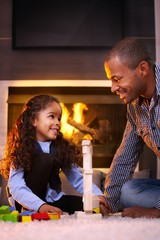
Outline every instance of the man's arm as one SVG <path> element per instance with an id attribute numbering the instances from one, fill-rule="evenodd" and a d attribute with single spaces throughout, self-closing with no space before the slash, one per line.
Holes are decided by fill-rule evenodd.
<path id="1" fill-rule="evenodd" d="M 121 145 L 120 146 L 117 151 L 112 162 L 109 173 L 106 178 L 105 187 L 105 193 L 108 204 L 111 206 L 113 212 L 117 212 L 119 209 L 119 203 L 122 185 L 131 178 L 133 174 L 139 158 L 140 153 L 142 152 L 144 143 L 140 136 L 138 136 L 136 126 L 129 114 Z"/>

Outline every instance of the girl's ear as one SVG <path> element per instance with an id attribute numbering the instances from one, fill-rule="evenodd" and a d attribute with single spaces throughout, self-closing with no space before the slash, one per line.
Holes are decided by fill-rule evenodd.
<path id="1" fill-rule="evenodd" d="M 32 119 L 31 122 L 31 124 L 35 127 L 37 127 L 37 123 L 36 119 Z"/>

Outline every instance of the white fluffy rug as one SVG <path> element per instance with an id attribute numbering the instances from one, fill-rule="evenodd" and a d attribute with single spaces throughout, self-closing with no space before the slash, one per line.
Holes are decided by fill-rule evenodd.
<path id="1" fill-rule="evenodd" d="M 75 219 L 71 216 L 58 220 L 52 221 L 48 221 L 21 223 L 0 222 L 0 240 L 56 240 L 105 240 L 160 240 L 160 219 L 147 219 L 143 218 L 139 219 L 124 218 L 117 216 L 111 216 L 104 218 L 101 220 L 86 220 Z"/>

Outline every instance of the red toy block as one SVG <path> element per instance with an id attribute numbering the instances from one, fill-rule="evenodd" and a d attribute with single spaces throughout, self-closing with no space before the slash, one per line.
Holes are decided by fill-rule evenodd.
<path id="1" fill-rule="evenodd" d="M 50 220 L 50 218 L 48 214 L 44 212 L 45 213 L 34 213 L 31 215 L 32 219 L 32 221 L 36 220 L 40 220 L 38 221 L 43 220 Z"/>

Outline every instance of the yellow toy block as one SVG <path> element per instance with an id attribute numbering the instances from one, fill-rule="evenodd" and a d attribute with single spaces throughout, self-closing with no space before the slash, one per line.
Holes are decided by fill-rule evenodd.
<path id="1" fill-rule="evenodd" d="M 14 215 L 18 216 L 19 214 L 20 213 L 16 210 L 13 211 L 9 214 Z"/>
<path id="2" fill-rule="evenodd" d="M 21 216 L 21 221 L 24 222 L 31 222 L 32 220 L 31 215 L 25 215 L 27 216 L 23 215 L 25 216 Z"/>
<path id="3" fill-rule="evenodd" d="M 59 220 L 60 218 L 60 214 L 48 213 L 50 220 Z"/>
<path id="4" fill-rule="evenodd" d="M 99 207 L 97 208 L 93 208 L 93 212 L 98 213 L 100 213 L 100 208 Z"/>

